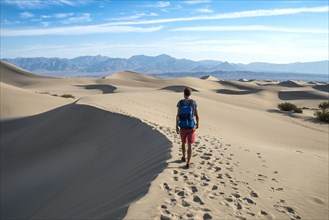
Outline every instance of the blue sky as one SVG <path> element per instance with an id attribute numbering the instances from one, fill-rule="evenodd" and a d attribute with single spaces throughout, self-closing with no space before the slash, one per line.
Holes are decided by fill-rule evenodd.
<path id="1" fill-rule="evenodd" d="M 263 0 L 249 1 L 225 0 L 140 1 L 134 0 L 126 1 L 116 0 L 1 0 L 1 58 L 30 57 L 57 57 L 70 58 L 87 55 L 100 55 L 126 58 L 141 54 L 153 56 L 167 54 L 177 58 L 185 58 L 195 60 L 211 59 L 236 63 L 265 62 L 280 63 L 303 62 L 329 60 L 328 49 L 329 51 L 328 19 L 329 9 L 327 0 L 313 1 L 299 0 Z"/>

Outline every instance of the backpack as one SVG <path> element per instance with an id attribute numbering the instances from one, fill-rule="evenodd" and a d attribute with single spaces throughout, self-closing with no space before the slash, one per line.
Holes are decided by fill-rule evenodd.
<path id="1" fill-rule="evenodd" d="M 186 129 L 190 129 L 195 127 L 195 124 L 193 116 L 194 109 L 193 111 L 193 105 L 194 101 L 193 100 L 189 100 L 188 105 L 185 105 L 184 100 L 181 100 L 180 103 L 179 120 L 179 124 L 178 124 L 180 128 Z"/>

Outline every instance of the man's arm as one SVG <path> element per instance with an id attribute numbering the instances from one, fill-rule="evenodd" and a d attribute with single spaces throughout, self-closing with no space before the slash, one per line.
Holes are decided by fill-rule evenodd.
<path id="1" fill-rule="evenodd" d="M 196 130 L 199 126 L 199 118 L 197 106 L 195 110 L 196 124 Z"/>
<path id="2" fill-rule="evenodd" d="M 179 108 L 177 108 L 176 122 L 176 133 L 179 134 L 179 128 L 178 124 L 179 118 Z"/>

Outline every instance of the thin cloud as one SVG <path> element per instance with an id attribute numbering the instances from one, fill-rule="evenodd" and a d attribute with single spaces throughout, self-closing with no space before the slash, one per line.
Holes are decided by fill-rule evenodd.
<path id="1" fill-rule="evenodd" d="M 170 2 L 165 2 L 161 1 L 159 2 L 158 3 L 158 7 L 166 7 L 170 6 Z"/>
<path id="2" fill-rule="evenodd" d="M 79 26 L 67 27 L 63 27 L 44 29 L 25 29 L 14 30 L 6 29 L 2 29 L 1 36 L 4 37 L 28 36 L 53 35 L 85 35 L 89 34 L 108 33 L 130 33 L 128 32 L 142 33 L 155 32 L 160 30 L 164 27 L 159 26 L 147 28 L 128 26 L 118 26 L 96 25 L 91 25 L 89 26 Z"/>
<path id="3" fill-rule="evenodd" d="M 262 26 L 253 25 L 249 26 L 201 26 L 191 27 L 177 28 L 170 30 L 173 31 L 202 31 L 200 32 L 207 31 L 268 31 L 279 32 L 298 33 L 311 33 L 324 34 L 328 34 L 328 30 L 326 29 L 310 29 L 302 28 L 286 27 L 282 27 Z"/>
<path id="4" fill-rule="evenodd" d="M 214 11 L 208 8 L 199 8 L 201 9 L 196 9 L 196 12 L 203 13 L 213 13 Z"/>
<path id="5" fill-rule="evenodd" d="M 91 15 L 89 13 L 85 13 L 79 16 L 70 17 L 70 18 L 64 20 L 62 23 L 67 24 L 82 22 L 87 22 L 91 21 Z"/>
<path id="6" fill-rule="evenodd" d="M 200 4 L 207 3 L 211 2 L 211 0 L 185 0 L 184 3 L 188 4 L 192 4 L 192 5 L 196 4 Z"/>
<path id="7" fill-rule="evenodd" d="M 322 6 L 320 7 L 313 7 L 291 8 L 273 9 L 269 9 L 263 10 L 265 9 L 246 11 L 235 12 L 229 13 L 225 13 L 206 16 L 201 16 L 183 17 L 163 19 L 158 19 L 142 21 L 130 21 L 124 22 L 108 23 L 108 25 L 133 25 L 150 24 L 169 23 L 173 22 L 192 21 L 211 20 L 230 19 L 234 19 L 252 17 L 260 17 L 273 16 L 288 15 L 304 13 L 323 13 L 329 11 L 329 6 Z"/>
<path id="8" fill-rule="evenodd" d="M 74 13 L 57 13 L 59 14 L 55 14 L 54 17 L 58 19 L 65 18 L 69 17 L 74 15 Z"/>
<path id="9" fill-rule="evenodd" d="M 11 5 L 13 5 L 22 9 L 31 8 L 40 8 L 42 4 L 43 3 L 39 0 L 32 1 L 30 0 L 3 0 L 5 1 L 1 1 L 1 3 Z"/>
<path id="10" fill-rule="evenodd" d="M 44 19 L 48 19 L 53 17 L 52 16 L 48 15 L 41 15 L 40 17 Z"/>
<path id="11" fill-rule="evenodd" d="M 140 7 L 151 7 L 155 8 L 153 7 L 160 8 L 165 8 L 170 6 L 172 4 L 168 1 L 160 1 L 158 2 L 153 4 L 152 2 L 152 4 L 148 4 L 140 5 Z"/>
<path id="12" fill-rule="evenodd" d="M 41 25 L 45 27 L 48 27 L 50 23 L 51 22 L 40 22 Z"/>
<path id="13" fill-rule="evenodd" d="M 20 17 L 24 19 L 26 19 L 34 17 L 34 14 L 33 14 L 29 12 L 22 12 L 21 14 L 20 12 Z"/>
<path id="14" fill-rule="evenodd" d="M 126 16 L 122 17 L 112 18 L 111 20 L 136 20 L 143 17 L 158 16 L 157 14 L 152 12 L 153 13 L 146 14 L 148 13 L 138 13 L 134 15 Z"/>
<path id="15" fill-rule="evenodd" d="M 1 25 L 13 25 L 20 24 L 23 22 L 19 21 L 11 21 L 7 19 L 3 19 L 5 20 L 1 20 Z"/>
<path id="16" fill-rule="evenodd" d="M 24 9 L 36 9 L 45 8 L 51 6 L 66 5 L 71 6 L 75 6 L 87 4 L 88 3 L 93 1 L 87 0 L 1 0 L 1 5 L 2 3 L 4 4 L 13 5 L 19 8 Z"/>

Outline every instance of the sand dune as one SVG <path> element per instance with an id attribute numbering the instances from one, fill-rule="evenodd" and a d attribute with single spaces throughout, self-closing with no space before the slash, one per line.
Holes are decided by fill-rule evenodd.
<path id="1" fill-rule="evenodd" d="M 1 96 L 0 105 L 1 103 L 1 113 L 0 120 L 6 119 L 26 116 L 33 115 L 45 112 L 60 106 L 73 102 L 72 99 L 68 99 L 57 97 L 52 96 L 47 94 L 40 94 L 33 92 L 29 90 L 23 89 L 0 82 Z"/>
<path id="2" fill-rule="evenodd" d="M 123 218 L 129 205 L 147 192 L 150 183 L 166 166 L 165 161 L 169 158 L 170 142 L 163 136 L 138 120 L 100 110 L 90 106 L 71 104 L 53 110 L 43 114 L 22 119 L 1 122 L 1 175 L 1 218 L 6 219 L 105 219 Z"/>
<path id="3" fill-rule="evenodd" d="M 161 79 L 128 71 L 118 73 L 103 79 L 56 79 L 25 75 L 17 67 L 1 68 L 1 90 L 1 108 L 5 110 L 5 117 L 1 116 L 1 171 L 4 175 L 1 181 L 1 208 L 3 217 L 39 219 L 105 219 L 116 217 L 130 219 L 317 219 L 325 219 L 328 215 L 328 147 L 329 125 L 315 121 L 312 110 L 305 110 L 303 114 L 283 113 L 277 110 L 277 103 L 288 100 L 301 107 L 316 108 L 321 101 L 326 101 L 328 96 L 327 84 L 314 84 L 295 81 L 280 82 L 258 81 L 225 81 L 191 78 Z M 191 168 L 187 171 L 181 162 L 180 141 L 174 129 L 177 102 L 182 98 L 182 91 L 186 85 L 194 89 L 192 98 L 197 101 L 200 115 L 200 127 L 197 131 L 197 141 L 194 148 Z M 62 94 L 67 93 L 74 95 L 76 99 L 69 100 L 37 93 L 43 91 Z M 170 146 L 173 152 L 169 155 Z"/>
<path id="4" fill-rule="evenodd" d="M 321 91 L 329 93 L 329 83 L 326 84 L 318 85 L 313 86 L 312 88 L 317 90 L 320 91 Z"/>
<path id="5" fill-rule="evenodd" d="M 288 80 L 290 81 L 285 81 L 278 84 L 279 85 L 285 87 L 292 87 L 290 88 L 298 87 L 302 87 L 302 85 L 299 85 L 301 84 L 297 82 L 292 80 Z"/>
<path id="6" fill-rule="evenodd" d="M 11 64 L 3 61 L 0 61 L 0 70 L 1 76 L 0 78 L 1 82 L 4 82 L 11 85 L 18 86 L 23 86 L 34 83 L 34 82 L 38 82 L 39 80 L 47 78 L 47 77 L 40 76 L 29 72 Z"/>
<path id="7" fill-rule="evenodd" d="M 201 79 L 205 80 L 214 81 L 219 81 L 219 79 L 213 76 L 208 75 L 206 76 L 201 77 Z"/>
<path id="8" fill-rule="evenodd" d="M 278 95 L 281 100 L 297 100 L 301 99 L 303 100 L 307 99 L 316 100 L 326 100 L 329 98 L 328 94 L 317 94 L 316 92 L 300 91 L 280 91 Z"/>

